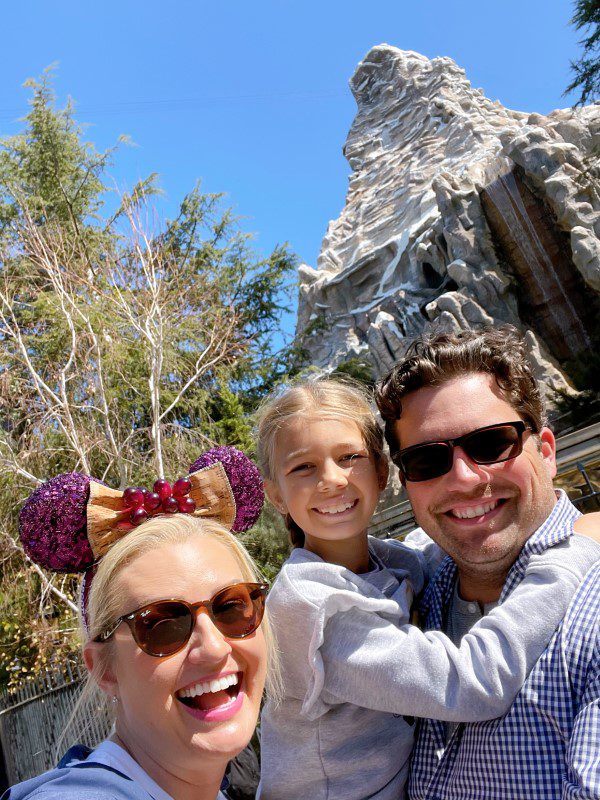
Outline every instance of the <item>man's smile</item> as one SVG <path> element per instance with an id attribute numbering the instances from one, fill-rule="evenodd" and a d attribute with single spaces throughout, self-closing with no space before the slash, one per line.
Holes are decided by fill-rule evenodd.
<path id="1" fill-rule="evenodd" d="M 468 519 L 482 516 L 494 509 L 498 505 L 498 501 L 497 502 L 489 503 L 472 507 L 462 508 L 463 509 L 457 508 L 451 509 L 449 513 L 461 519 Z"/>

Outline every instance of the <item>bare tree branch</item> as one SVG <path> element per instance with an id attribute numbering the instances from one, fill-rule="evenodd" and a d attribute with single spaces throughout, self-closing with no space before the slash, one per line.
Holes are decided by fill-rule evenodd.
<path id="1" fill-rule="evenodd" d="M 78 613 L 77 605 L 62 591 L 56 587 L 39 566 L 33 562 L 25 552 L 19 543 L 9 534 L 3 531 L 3 535 L 6 539 L 13 550 L 19 552 L 23 559 L 32 571 L 40 577 L 44 590 L 50 592 L 68 607 L 73 613 Z"/>

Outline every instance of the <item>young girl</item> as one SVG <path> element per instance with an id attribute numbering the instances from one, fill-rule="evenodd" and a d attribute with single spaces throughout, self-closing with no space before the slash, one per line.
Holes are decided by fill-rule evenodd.
<path id="1" fill-rule="evenodd" d="M 523 581 L 504 602 L 479 621 L 457 647 L 440 631 L 424 633 L 408 623 L 413 601 L 445 554 L 423 534 L 406 543 L 368 537 L 366 532 L 389 471 L 382 449 L 382 436 L 365 397 L 357 388 L 331 380 L 318 380 L 294 386 L 268 400 L 258 416 L 258 450 L 268 496 L 286 520 L 295 548 L 276 579 L 267 602 L 281 653 L 284 688 L 283 702 L 265 704 L 261 727 L 262 774 L 260 800 L 397 800 L 403 796 L 416 716 L 459 722 L 483 721 L 505 713 L 563 617 L 576 586 L 600 554 L 599 545 L 576 536 L 581 552 L 577 560 L 578 576 L 564 570 L 560 547 L 532 557 Z"/>

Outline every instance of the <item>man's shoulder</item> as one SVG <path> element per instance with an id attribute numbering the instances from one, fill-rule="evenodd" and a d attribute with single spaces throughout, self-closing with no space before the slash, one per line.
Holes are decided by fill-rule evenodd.
<path id="1" fill-rule="evenodd" d="M 532 675 L 544 676 L 550 694 L 560 686 L 565 687 L 575 707 L 582 703 L 589 684 L 590 675 L 595 682 L 600 668 L 600 561 L 589 569 L 577 587 L 575 591 L 562 621 L 547 649 L 540 674 L 534 669 Z"/>
<path id="2" fill-rule="evenodd" d="M 598 638 L 600 634 L 600 562 L 597 562 L 589 571 L 576 591 L 563 621 L 563 635 L 570 640 L 576 639 L 582 636 L 590 636 Z"/>
<path id="3" fill-rule="evenodd" d="M 577 586 L 589 570 L 600 558 L 600 545 L 589 537 L 574 534 L 573 529 L 574 522 L 581 514 L 570 501 L 562 489 L 558 494 L 558 500 L 548 517 L 524 544 L 518 556 L 508 572 L 501 598 L 502 603 L 522 579 L 527 571 L 546 569 L 565 574 L 565 579 L 574 581 Z"/>

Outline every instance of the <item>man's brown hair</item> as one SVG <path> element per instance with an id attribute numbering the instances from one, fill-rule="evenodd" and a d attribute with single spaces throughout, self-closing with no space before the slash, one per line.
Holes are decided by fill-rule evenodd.
<path id="1" fill-rule="evenodd" d="M 545 412 L 538 384 L 533 375 L 526 355 L 524 339 L 513 326 L 506 325 L 498 328 L 488 328 L 430 335 L 413 342 L 407 352 L 405 358 L 377 385 L 375 396 L 378 407 L 385 424 L 385 437 L 392 455 L 400 451 L 401 445 L 397 438 L 395 422 L 402 416 L 402 397 L 421 388 L 440 385 L 451 379 L 473 373 L 487 373 L 493 375 L 506 400 L 512 405 L 522 419 L 537 433 L 546 423 Z"/>

